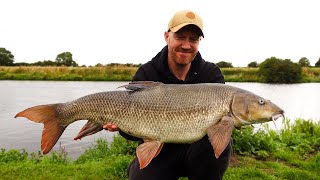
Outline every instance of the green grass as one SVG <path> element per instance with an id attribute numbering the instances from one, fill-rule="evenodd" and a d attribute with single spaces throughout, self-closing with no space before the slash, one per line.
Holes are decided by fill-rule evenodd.
<path id="1" fill-rule="evenodd" d="M 236 179 L 236 177 L 241 177 L 247 179 L 309 179 L 320 179 L 320 172 L 318 168 L 314 168 L 315 166 L 319 166 L 320 162 L 316 162 L 315 159 L 320 157 L 319 152 L 317 155 L 306 159 L 301 159 L 296 156 L 292 157 L 301 163 L 308 165 L 309 166 L 296 166 L 298 164 L 274 158 L 263 160 L 258 160 L 252 157 L 238 156 L 237 162 L 238 162 L 237 166 L 230 167 L 227 171 L 226 175 L 225 175 L 224 179 Z"/>
<path id="2" fill-rule="evenodd" d="M 65 152 L 54 152 L 49 155 L 44 156 L 40 154 L 33 153 L 29 154 L 23 150 L 11 150 L 7 151 L 2 148 L 0 155 L 0 179 L 113 179 L 126 179 L 127 177 L 126 171 L 129 164 L 132 160 L 134 158 L 133 151 L 137 146 L 137 142 L 129 142 L 119 136 L 114 138 L 114 142 L 109 146 L 105 140 L 99 139 L 94 146 L 90 148 L 75 161 L 71 160 L 67 157 Z"/>
<path id="3" fill-rule="evenodd" d="M 224 180 L 243 179 L 268 179 L 272 180 L 285 179 L 293 179 L 316 180 L 320 179 L 320 122 L 314 122 L 310 120 L 296 119 L 293 124 L 288 120 L 283 121 L 283 129 L 278 131 L 270 130 L 266 125 L 264 130 L 254 131 L 251 126 L 246 127 L 239 131 L 235 130 L 233 133 L 233 155 L 230 162 L 230 165 L 224 177 Z M 127 179 L 127 167 L 135 156 L 135 149 L 138 143 L 125 140 L 120 136 L 115 136 L 113 143 L 109 145 L 105 139 L 98 139 L 93 146 L 89 148 L 76 160 L 71 160 L 64 151 L 51 153 L 45 156 L 40 153 L 29 153 L 23 150 L 8 150 L 2 149 L 0 152 L 0 179 L 113 179 Z M 184 180 L 188 178 L 180 178 L 180 180 Z"/>
<path id="4" fill-rule="evenodd" d="M 0 80 L 46 80 L 69 81 L 130 81 L 137 69 L 137 67 L 120 65 L 118 66 L 94 67 L 40 67 L 36 66 L 6 67 L 0 66 Z"/>
<path id="5" fill-rule="evenodd" d="M 105 159 L 109 161 L 103 161 L 89 162 L 82 164 L 59 164 L 53 163 L 49 164 L 41 163 L 34 164 L 33 162 L 29 161 L 25 161 L 18 163 L 14 163 L 0 164 L 1 172 L 0 171 L 1 176 L 0 179 L 126 179 L 126 166 L 129 164 L 126 162 L 130 162 L 131 158 L 123 156 L 112 156 L 112 157 Z"/>
<path id="6" fill-rule="evenodd" d="M 221 68 L 222 74 L 224 75 L 226 83 L 227 82 L 259 82 L 261 81 L 257 75 L 258 68 Z"/>

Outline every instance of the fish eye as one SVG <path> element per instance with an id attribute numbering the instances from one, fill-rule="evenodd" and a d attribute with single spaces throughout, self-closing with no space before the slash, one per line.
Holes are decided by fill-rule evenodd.
<path id="1" fill-rule="evenodd" d="M 265 100 L 263 99 L 259 99 L 259 103 L 260 105 L 264 105 L 265 104 Z"/>

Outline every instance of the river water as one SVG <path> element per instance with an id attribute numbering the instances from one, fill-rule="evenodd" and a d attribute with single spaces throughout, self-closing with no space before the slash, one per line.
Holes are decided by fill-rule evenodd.
<path id="1" fill-rule="evenodd" d="M 0 148 L 11 149 L 25 149 L 29 152 L 37 152 L 40 150 L 41 136 L 43 124 L 35 123 L 24 118 L 13 118 L 17 113 L 27 108 L 35 105 L 57 103 L 70 101 L 85 95 L 103 91 L 116 90 L 116 88 L 128 82 L 103 82 L 53 81 L 0 81 Z M 293 120 L 297 118 L 311 119 L 315 121 L 320 121 L 320 83 L 290 84 L 281 84 L 243 83 L 226 83 L 228 84 L 248 90 L 268 99 L 275 103 L 285 110 L 286 117 Z M 101 131 L 95 134 L 76 141 L 72 140 L 87 121 L 78 121 L 68 126 L 53 149 L 56 150 L 63 148 L 67 151 L 69 156 L 75 159 L 89 147 L 94 144 L 95 140 L 101 137 L 106 138 L 108 142 L 111 142 L 115 133 L 105 131 Z M 281 127 L 281 119 L 275 123 L 278 128 Z M 271 128 L 276 125 L 270 123 Z"/>

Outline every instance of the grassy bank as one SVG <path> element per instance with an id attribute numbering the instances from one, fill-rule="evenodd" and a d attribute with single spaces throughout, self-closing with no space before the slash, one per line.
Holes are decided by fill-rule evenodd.
<path id="1" fill-rule="evenodd" d="M 39 67 L 35 66 L 29 67 L 6 67 L 0 66 L 0 80 L 46 80 L 69 81 L 130 81 L 137 69 L 137 67 L 121 65 L 114 65 L 116 66 L 94 67 Z M 222 73 L 224 74 L 226 82 L 261 82 L 257 75 L 258 68 L 222 68 Z M 303 68 L 302 75 L 302 82 L 320 82 L 320 68 Z"/>
<path id="2" fill-rule="evenodd" d="M 246 127 L 240 131 L 236 130 L 233 133 L 233 155 L 230 166 L 225 175 L 224 180 L 243 179 L 302 179 L 307 180 L 316 179 L 320 179 L 320 122 L 316 123 L 310 120 L 304 120 L 300 119 L 292 123 L 288 121 L 283 122 L 283 129 L 278 131 L 270 130 L 267 126 L 264 130 L 255 131 L 250 127 Z M 53 153 L 49 155 L 43 156 L 39 153 L 28 153 L 22 150 L 2 150 L 0 153 L 0 179 L 113 179 L 127 179 L 126 170 L 130 162 L 134 158 L 134 154 L 137 143 L 127 141 L 120 136 L 116 136 L 113 143 L 109 146 L 105 140 L 100 139 L 90 148 L 76 160 L 70 160 L 65 152 Z"/>
<path id="3" fill-rule="evenodd" d="M 124 66 L 117 66 L 95 67 L 40 67 L 36 66 L 28 67 L 0 67 L 0 80 L 45 80 L 68 81 L 130 81 L 133 75 L 137 69 L 136 67 Z"/>

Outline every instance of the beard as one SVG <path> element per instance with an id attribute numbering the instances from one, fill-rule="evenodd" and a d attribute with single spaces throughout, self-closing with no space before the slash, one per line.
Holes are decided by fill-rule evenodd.
<path id="1" fill-rule="evenodd" d="M 191 63 L 195 57 L 197 53 L 193 49 L 187 50 L 180 48 L 178 49 L 177 49 L 172 53 L 170 54 L 173 56 L 171 56 L 176 65 L 183 66 L 187 65 Z"/>

